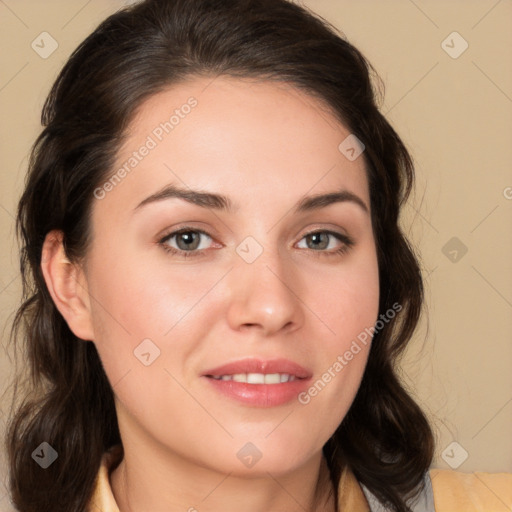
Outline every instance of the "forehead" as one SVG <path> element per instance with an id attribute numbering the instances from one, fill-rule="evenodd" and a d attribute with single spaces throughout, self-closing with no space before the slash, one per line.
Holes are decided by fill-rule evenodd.
<path id="1" fill-rule="evenodd" d="M 176 84 L 152 96 L 142 103 L 128 126 L 125 142 L 118 153 L 114 172 L 123 169 L 122 178 L 108 195 L 109 202 L 115 198 L 124 205 L 133 204 L 144 196 L 155 192 L 155 188 L 171 183 L 186 187 L 208 189 L 231 196 L 237 205 L 262 206 L 262 200 L 295 203 L 298 197 L 310 193 L 320 193 L 342 187 L 356 193 L 370 206 L 364 161 L 362 157 L 350 161 L 340 149 L 340 144 L 350 136 L 349 130 L 337 120 L 322 101 L 284 82 L 221 77 L 199 77 Z"/>

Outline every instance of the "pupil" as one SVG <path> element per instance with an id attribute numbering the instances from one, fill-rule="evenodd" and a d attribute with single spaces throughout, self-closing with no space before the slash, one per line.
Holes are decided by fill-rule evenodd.
<path id="1" fill-rule="evenodd" d="M 197 233 L 191 232 L 183 232 L 185 233 L 181 233 L 179 238 L 178 239 L 178 244 L 180 241 L 184 241 L 184 243 L 185 249 L 196 248 L 197 244 L 193 248 L 192 246 L 194 243 L 194 237 L 195 235 L 197 239 Z"/>
<path id="2" fill-rule="evenodd" d="M 326 248 L 328 244 L 328 238 L 326 233 L 315 233 L 317 234 L 310 235 L 313 242 L 314 239 L 314 247 L 319 248 L 317 247 L 321 246 L 321 248 Z M 323 242 L 325 243 L 322 243 L 321 237 L 324 237 Z M 319 242 L 319 244 L 317 243 L 315 242 Z"/>

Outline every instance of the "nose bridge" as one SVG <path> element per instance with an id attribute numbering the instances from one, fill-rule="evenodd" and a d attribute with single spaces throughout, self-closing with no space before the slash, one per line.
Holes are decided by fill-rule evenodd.
<path id="1" fill-rule="evenodd" d="M 231 273 L 231 290 L 228 317 L 233 329 L 238 329 L 243 326 L 254 325 L 264 329 L 267 334 L 277 331 L 286 326 L 300 323 L 302 319 L 302 312 L 295 288 L 299 284 L 293 273 L 293 266 L 283 258 L 282 252 L 276 244 L 266 248 L 252 237 L 246 237 L 236 249 L 235 265 Z"/>

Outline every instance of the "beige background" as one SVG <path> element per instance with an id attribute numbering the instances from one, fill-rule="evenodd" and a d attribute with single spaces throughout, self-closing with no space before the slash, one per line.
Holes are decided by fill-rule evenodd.
<path id="1" fill-rule="evenodd" d="M 339 28 L 371 61 L 387 85 L 383 110 L 411 150 L 417 165 L 417 193 L 404 211 L 404 226 L 421 253 L 427 289 L 428 312 L 404 361 L 404 378 L 432 418 L 438 439 L 436 467 L 456 467 L 461 471 L 512 471 L 512 264 L 512 10 L 511 0 L 450 1 L 432 0 L 311 0 L 303 2 Z M 0 319 L 3 347 L 7 339 L 9 325 L 21 293 L 12 221 L 26 170 L 28 152 L 39 130 L 39 118 L 43 101 L 56 74 L 77 44 L 106 16 L 124 4 L 119 0 L 0 0 L 0 105 L 2 114 L 0 126 Z M 44 60 L 31 47 L 31 43 L 45 30 L 59 43 L 56 51 Z M 2 349 L 0 357 L 2 391 L 9 376 L 10 364 Z M 444 39 L 452 53 L 461 51 L 464 39 L 470 45 L 458 58 L 452 58 L 442 47 Z M 4 487 L 0 484 L 0 511 L 10 510 Z M 0 412 L 0 428 L 5 422 L 5 410 Z M 454 245 L 444 246 L 455 236 Z M 455 31 L 463 38 L 448 35 Z M 468 251 L 462 256 L 462 243 Z"/>

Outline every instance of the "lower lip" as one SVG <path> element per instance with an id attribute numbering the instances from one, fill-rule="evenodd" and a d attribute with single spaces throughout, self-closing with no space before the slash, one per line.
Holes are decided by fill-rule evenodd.
<path id="1" fill-rule="evenodd" d="M 232 380 L 226 381 L 216 379 L 209 377 L 203 377 L 207 379 L 216 390 L 225 395 L 244 404 L 261 407 L 269 407 L 278 406 L 289 402 L 297 398 L 299 394 L 307 388 L 310 379 L 299 379 L 289 382 L 274 384 L 249 384 Z"/>

